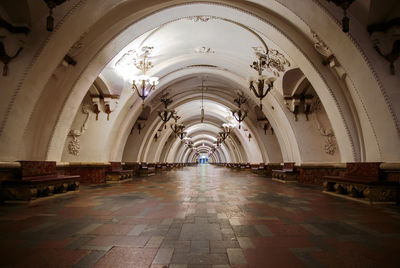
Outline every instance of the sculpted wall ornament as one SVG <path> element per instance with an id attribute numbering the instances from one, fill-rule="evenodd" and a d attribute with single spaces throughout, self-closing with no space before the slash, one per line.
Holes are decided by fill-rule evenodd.
<path id="1" fill-rule="evenodd" d="M 322 55 L 325 58 L 322 62 L 323 65 L 331 67 L 334 72 L 336 75 L 340 80 L 344 80 L 347 76 L 347 74 L 340 64 L 337 60 L 333 53 L 323 40 L 313 31 L 311 30 L 312 37 L 313 39 L 314 47 L 318 53 Z"/>
<path id="2" fill-rule="evenodd" d="M 333 130 L 330 128 L 323 128 L 318 117 L 318 113 L 322 112 L 323 107 L 321 102 L 319 98 L 318 97 L 314 103 L 313 108 L 315 117 L 315 121 L 317 126 L 317 128 L 321 135 L 325 137 L 325 141 L 324 150 L 326 154 L 333 155 L 335 154 L 337 147 L 335 136 Z"/>
<path id="3" fill-rule="evenodd" d="M 375 50 L 384 58 L 390 63 L 390 70 L 392 75 L 395 75 L 395 66 L 394 64 L 400 56 L 400 18 L 398 17 L 386 22 L 378 24 L 370 25 L 367 28 Z"/>
<path id="4" fill-rule="evenodd" d="M 82 126 L 79 130 L 73 130 L 75 129 L 70 130 L 69 134 L 68 135 L 73 139 L 69 142 L 68 147 L 68 152 L 73 155 L 77 156 L 80 152 L 80 142 L 79 137 L 85 133 L 87 129 L 87 125 L 90 115 L 90 105 L 86 104 L 82 104 L 82 114 L 86 114 L 86 118 Z"/>

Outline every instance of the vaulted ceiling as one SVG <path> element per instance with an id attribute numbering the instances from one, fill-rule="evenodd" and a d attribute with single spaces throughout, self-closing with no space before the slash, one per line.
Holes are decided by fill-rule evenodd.
<path id="1" fill-rule="evenodd" d="M 27 22 L 32 32 L 26 36 L 6 34 L 9 51 L 15 49 L 22 39 L 24 51 L 10 67 L 11 75 L 0 78 L 0 82 L 9 86 L 2 91 L 1 105 L 2 123 L 1 127 L 2 159 L 6 161 L 27 159 L 78 162 L 99 162 L 114 161 L 137 162 L 180 162 L 193 161 L 201 154 L 209 154 L 213 162 L 327 162 L 400 160 L 396 145 L 400 146 L 397 102 L 400 98 L 396 86 L 400 81 L 398 76 L 389 74 L 386 62 L 374 50 L 366 29 L 374 1 L 358 1 L 359 8 L 350 8 L 351 32 L 343 33 L 339 22 L 342 15 L 336 7 L 324 1 L 292 1 L 288 0 L 230 1 L 128 1 L 112 0 L 99 3 L 93 0 L 68 1 L 55 9 L 55 31 L 50 33 L 45 31 L 46 8 L 41 0 L 20 1 L 30 12 L 15 10 L 16 5 L 8 4 L 2 7 L 1 16 L 16 23 Z M 259 75 L 250 65 L 268 51 L 280 60 L 271 68 L 263 71 L 263 75 L 276 78 L 273 88 L 261 102 L 249 89 L 249 80 Z M 148 58 L 154 66 L 145 73 L 159 78 L 159 82 L 143 103 L 132 87 L 132 77 L 143 74 L 135 65 L 148 47 Z M 160 98 L 167 93 L 172 102 L 168 108 L 174 109 L 179 118 L 176 122 L 185 125 L 186 136 L 192 140 L 193 147 L 182 141 L 172 130 L 173 118 L 166 125 L 157 114 L 163 107 Z M 248 117 L 239 125 L 230 112 L 238 107 L 233 100 L 241 93 L 248 100 L 242 107 L 248 111 Z M 223 124 L 234 124 L 232 132 L 220 146 L 215 145 Z M 380 9 L 381 16 L 390 19 L 398 13 Z M 67 64 L 66 55 L 76 61 L 76 65 Z M 201 114 L 203 106 L 205 115 L 202 123 Z"/>

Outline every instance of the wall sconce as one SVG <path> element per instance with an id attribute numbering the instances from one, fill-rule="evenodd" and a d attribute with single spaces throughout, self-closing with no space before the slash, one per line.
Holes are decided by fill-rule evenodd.
<path id="1" fill-rule="evenodd" d="M 307 121 L 309 120 L 308 116 L 311 112 L 311 108 L 313 96 L 311 95 L 302 95 L 298 96 L 285 96 L 284 99 L 285 104 L 289 111 L 293 113 L 294 115 L 295 121 L 299 121 L 297 116 L 300 111 L 300 106 L 302 102 L 304 105 L 303 110 Z"/>
<path id="2" fill-rule="evenodd" d="M 98 120 L 98 116 L 101 111 L 100 110 L 100 98 L 98 97 L 92 97 L 93 107 L 93 111 L 96 115 L 96 121 Z"/>
<path id="3" fill-rule="evenodd" d="M 104 97 L 105 112 L 107 115 L 107 121 L 109 120 L 109 116 L 116 108 L 118 104 L 118 100 L 110 97 Z"/>

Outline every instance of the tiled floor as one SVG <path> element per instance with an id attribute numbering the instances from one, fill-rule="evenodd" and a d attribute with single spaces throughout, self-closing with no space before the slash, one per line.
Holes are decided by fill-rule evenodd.
<path id="1" fill-rule="evenodd" d="M 348 267 L 400 267 L 400 212 L 398 207 L 375 207 L 322 194 L 321 190 L 302 186 L 282 184 L 247 172 L 235 172 L 223 167 L 205 166 L 189 167 L 117 185 L 102 185 L 83 188 L 77 193 L 27 205 L 0 205 L 0 266 L 7 267 L 178 267 Z"/>

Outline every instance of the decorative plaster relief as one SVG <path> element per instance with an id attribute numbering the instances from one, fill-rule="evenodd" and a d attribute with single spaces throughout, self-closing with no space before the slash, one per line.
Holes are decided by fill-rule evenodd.
<path id="1" fill-rule="evenodd" d="M 319 53 L 324 57 L 324 60 L 321 62 L 325 65 L 329 65 L 335 72 L 335 73 L 339 79 L 343 80 L 347 77 L 347 73 L 345 71 L 341 66 L 332 52 L 326 44 L 316 33 L 311 30 L 312 35 L 313 39 L 314 47 L 317 51 Z"/>
<path id="2" fill-rule="evenodd" d="M 286 68 L 291 66 L 290 62 L 288 61 L 284 55 L 277 50 L 273 49 L 268 49 L 268 47 L 266 52 L 264 48 L 260 46 L 258 47 L 252 47 L 257 57 L 258 58 L 262 60 L 262 63 L 264 63 L 263 67 L 269 72 L 273 73 L 275 77 L 280 77 L 279 73 L 281 72 L 285 72 Z M 250 67 L 254 68 L 253 66 Z"/>
<path id="3" fill-rule="evenodd" d="M 143 61 L 143 58 L 146 57 L 148 58 L 154 48 L 155 47 L 145 46 L 141 48 L 142 53 L 139 53 L 135 50 L 130 50 L 123 54 L 119 60 L 115 63 L 115 67 L 120 67 L 124 68 L 129 67 L 135 67 L 139 69 L 140 69 L 141 61 Z"/>
<path id="4" fill-rule="evenodd" d="M 194 22 L 208 22 L 208 21 L 213 19 L 217 19 L 217 17 L 213 16 L 191 16 L 186 18 Z"/>
<path id="5" fill-rule="evenodd" d="M 390 63 L 391 74 L 395 76 L 395 69 L 394 62 L 399 58 L 400 54 L 400 18 L 396 18 L 389 21 L 381 24 L 369 25 L 367 29 L 370 35 L 373 44 L 376 51 Z"/>
<path id="6" fill-rule="evenodd" d="M 90 105 L 86 104 L 82 104 L 82 114 L 86 114 L 86 118 L 80 130 L 70 130 L 69 135 L 73 139 L 69 142 L 68 149 L 69 153 L 73 155 L 79 155 L 80 151 L 80 142 L 79 137 L 84 134 L 87 129 L 87 124 L 89 119 L 90 113 Z"/>
<path id="7" fill-rule="evenodd" d="M 213 49 L 208 47 L 202 46 L 204 47 L 196 48 L 195 51 L 196 53 L 207 54 L 212 54 L 216 52 L 212 50 Z"/>
<path id="8" fill-rule="evenodd" d="M 318 130 L 322 136 L 326 137 L 325 141 L 325 145 L 324 147 L 325 153 L 332 155 L 335 154 L 337 147 L 335 136 L 333 130 L 330 128 L 323 128 L 318 117 L 318 113 L 322 113 L 323 107 L 321 102 L 318 97 L 313 105 L 313 109 L 315 117 L 315 120 L 317 127 Z"/>

